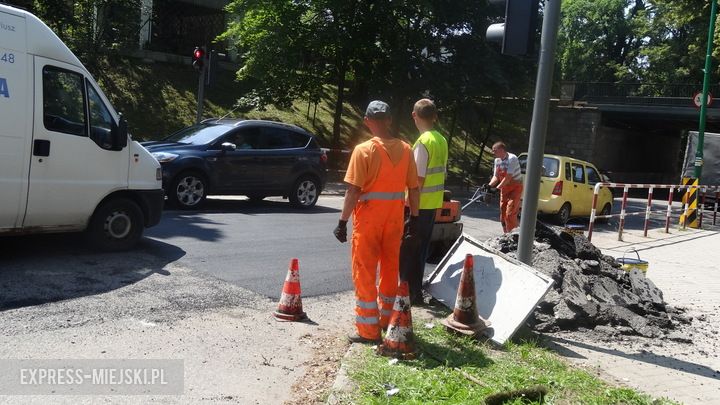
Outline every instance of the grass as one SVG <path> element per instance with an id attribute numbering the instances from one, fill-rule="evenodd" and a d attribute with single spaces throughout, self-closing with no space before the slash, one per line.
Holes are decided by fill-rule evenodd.
<path id="1" fill-rule="evenodd" d="M 665 398 L 657 400 L 628 388 L 611 386 L 586 371 L 568 366 L 556 353 L 540 347 L 534 342 L 508 343 L 500 351 L 471 339 L 450 334 L 440 325 L 435 325 L 431 330 L 415 324 L 418 353 L 417 359 L 390 364 L 388 358 L 375 355 L 370 348 L 364 348 L 360 356 L 350 362 L 350 377 L 358 386 L 358 390 L 351 402 L 359 404 L 420 404 L 433 403 L 456 404 L 477 404 L 490 395 L 498 392 L 523 389 L 538 385 L 547 387 L 548 391 L 544 404 L 675 404 Z M 466 373 L 480 381 L 482 385 L 470 381 L 461 372 Z M 516 399 L 506 404 L 539 403 Z M 385 393 L 391 388 L 398 388 L 399 392 L 391 397 Z"/>

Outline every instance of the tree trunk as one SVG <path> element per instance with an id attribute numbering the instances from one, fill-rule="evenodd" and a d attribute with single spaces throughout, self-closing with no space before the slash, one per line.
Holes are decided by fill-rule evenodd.
<path id="1" fill-rule="evenodd" d="M 339 147 L 340 139 L 341 126 L 342 120 L 343 106 L 345 94 L 344 90 L 346 78 L 346 62 L 342 61 L 338 66 L 337 89 L 337 98 L 335 106 L 333 128 L 332 139 L 332 143 L 335 147 Z"/>

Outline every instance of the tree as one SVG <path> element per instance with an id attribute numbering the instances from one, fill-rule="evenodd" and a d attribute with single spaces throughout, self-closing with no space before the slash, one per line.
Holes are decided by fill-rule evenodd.
<path id="1" fill-rule="evenodd" d="M 562 80 L 611 82 L 637 79 L 638 74 L 633 69 L 642 41 L 641 28 L 644 22 L 642 17 L 646 7 L 646 0 L 567 0 L 563 1 L 561 27 L 559 35 L 559 60 Z"/>
<path id="2" fill-rule="evenodd" d="M 702 78 L 710 14 L 710 2 L 694 0 L 649 0 L 641 35 L 645 39 L 637 63 L 638 76 L 643 82 L 662 83 L 702 83 Z M 719 73 L 718 56 L 720 49 L 715 46 L 713 65 L 715 73 Z M 720 44 L 717 28 L 715 34 L 715 45 Z"/>
<path id="3" fill-rule="evenodd" d="M 36 0 L 34 1 L 17 1 L 17 5 L 24 6 L 43 20 L 94 73 L 99 73 L 97 63 L 101 57 L 106 56 L 112 51 L 125 48 L 131 48 L 137 46 L 140 27 L 140 12 L 142 4 L 142 0 L 82 0 L 70 2 L 63 0 Z"/>

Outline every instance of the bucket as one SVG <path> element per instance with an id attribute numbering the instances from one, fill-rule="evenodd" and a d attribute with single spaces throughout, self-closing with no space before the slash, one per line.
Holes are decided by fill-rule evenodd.
<path id="1" fill-rule="evenodd" d="M 629 271 L 636 269 L 646 273 L 649 267 L 649 262 L 644 260 L 640 259 L 639 253 L 634 249 L 625 253 L 622 258 L 618 258 L 617 260 L 621 265 L 622 269 Z M 626 258 L 625 255 L 632 250 L 637 256 L 637 258 Z"/>

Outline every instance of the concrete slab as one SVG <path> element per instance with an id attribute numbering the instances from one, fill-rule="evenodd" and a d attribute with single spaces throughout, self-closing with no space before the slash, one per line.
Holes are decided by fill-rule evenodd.
<path id="1" fill-rule="evenodd" d="M 449 308 L 454 308 L 459 282 L 463 269 L 466 254 L 472 254 L 474 258 L 474 276 L 477 308 L 479 315 L 492 322 L 492 327 L 486 333 L 492 341 L 502 344 L 513 335 L 552 285 L 552 280 L 547 276 L 538 272 L 532 268 L 489 247 L 467 235 L 463 235 L 456 242 L 434 271 L 427 282 L 427 288 L 430 294 Z"/>

